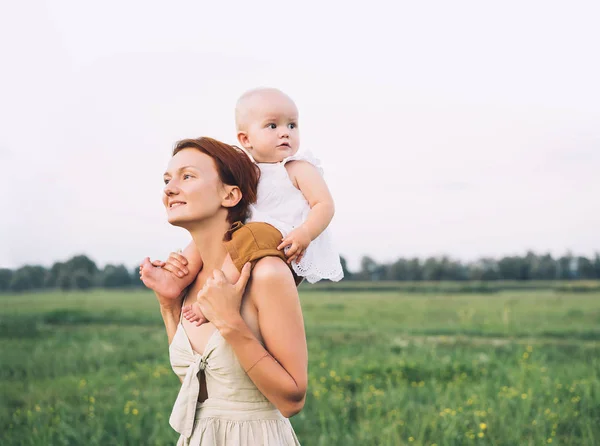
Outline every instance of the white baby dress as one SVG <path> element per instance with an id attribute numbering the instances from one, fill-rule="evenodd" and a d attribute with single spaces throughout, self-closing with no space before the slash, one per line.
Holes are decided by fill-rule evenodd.
<path id="1" fill-rule="evenodd" d="M 261 175 L 258 186 L 258 195 L 257 202 L 250 206 L 251 215 L 248 221 L 263 222 L 270 224 L 279 230 L 283 237 L 305 221 L 310 210 L 310 206 L 300 190 L 294 186 L 285 167 L 286 163 L 295 160 L 304 160 L 314 165 L 323 176 L 323 170 L 318 159 L 313 156 L 308 150 L 302 150 L 278 163 L 256 163 L 261 170 Z M 300 262 L 292 261 L 292 267 L 296 274 L 305 278 L 308 282 L 313 283 L 323 279 L 338 281 L 344 277 L 339 256 L 328 227 L 316 239 L 311 242 Z"/>

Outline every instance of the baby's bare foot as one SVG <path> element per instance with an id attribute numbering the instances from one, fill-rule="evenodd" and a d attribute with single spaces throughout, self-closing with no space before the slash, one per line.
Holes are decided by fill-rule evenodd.
<path id="1" fill-rule="evenodd" d="M 194 303 L 194 304 L 183 307 L 183 317 L 190 322 L 195 324 L 197 327 L 208 321 L 204 315 L 198 303 Z"/>
<path id="2" fill-rule="evenodd" d="M 172 273 L 164 269 L 160 266 L 155 266 L 150 262 L 149 258 L 146 258 L 140 268 L 140 278 L 146 287 L 151 289 L 162 296 L 171 299 L 178 298 L 185 287 L 185 284 Z"/>

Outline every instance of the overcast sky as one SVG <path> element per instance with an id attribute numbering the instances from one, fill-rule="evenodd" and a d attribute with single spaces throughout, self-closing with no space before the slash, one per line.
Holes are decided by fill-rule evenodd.
<path id="1" fill-rule="evenodd" d="M 332 229 L 341 252 L 355 267 L 363 253 L 385 262 L 400 257 L 446 254 L 465 260 L 527 251 L 590 254 L 600 249 L 600 35 L 598 2 L 505 1 L 499 2 L 360 2 L 263 2 L 35 1 L 3 3 L 0 9 L 0 153 L 2 204 L 0 223 L 0 268 L 31 263 L 47 265 L 83 252 L 99 263 L 125 263 L 131 267 L 146 255 L 159 258 L 188 243 L 187 233 L 168 224 L 161 204 L 162 176 L 175 140 L 206 135 L 235 144 L 233 113 L 236 97 L 249 88 L 266 85 L 281 88 L 298 103 L 302 144 L 321 157 L 337 208 Z"/>

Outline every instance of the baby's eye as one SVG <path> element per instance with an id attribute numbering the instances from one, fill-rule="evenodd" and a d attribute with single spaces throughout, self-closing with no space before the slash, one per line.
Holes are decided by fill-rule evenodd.
<path id="1" fill-rule="evenodd" d="M 275 129 L 276 128 L 276 124 L 275 123 L 271 123 L 266 126 L 271 129 Z"/>
<path id="2" fill-rule="evenodd" d="M 297 127 L 297 124 L 295 123 L 292 123 L 288 124 L 288 127 L 291 129 L 293 129 Z"/>

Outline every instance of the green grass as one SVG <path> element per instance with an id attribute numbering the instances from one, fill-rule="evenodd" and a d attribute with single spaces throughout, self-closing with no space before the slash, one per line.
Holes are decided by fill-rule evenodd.
<path id="1" fill-rule="evenodd" d="M 600 445 L 600 292 L 579 292 L 559 289 L 499 291 L 493 294 L 398 291 L 350 291 L 303 291 L 301 295 L 309 345 L 309 390 L 306 406 L 292 421 L 302 445 L 546 445 Z M 148 291 L 0 295 L 0 445 L 156 445 L 175 444 L 177 436 L 167 423 L 180 384 L 169 367 L 166 338 L 155 300 Z"/>

